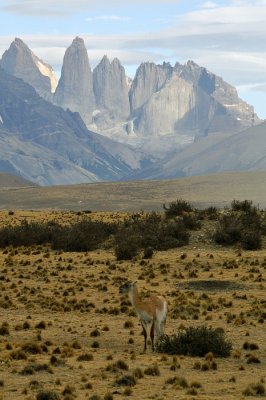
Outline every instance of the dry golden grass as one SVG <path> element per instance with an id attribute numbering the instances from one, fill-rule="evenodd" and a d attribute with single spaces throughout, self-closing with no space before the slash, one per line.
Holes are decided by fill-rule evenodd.
<path id="1" fill-rule="evenodd" d="M 44 187 L 2 187 L 0 178 L 0 209 L 27 209 L 31 210 L 38 209 L 74 210 L 78 211 L 85 210 L 133 211 L 146 210 L 162 210 L 162 205 L 180 198 L 187 200 L 199 208 L 205 208 L 209 206 L 223 207 L 230 204 L 233 199 L 243 200 L 247 199 L 252 200 L 255 205 L 259 204 L 261 208 L 266 208 L 266 171 L 256 171 L 254 172 L 242 172 L 224 173 L 201 176 L 187 177 L 171 180 L 115 182 Z"/>
<path id="2" fill-rule="evenodd" d="M 61 399 L 165 399 L 229 399 L 245 399 L 244 392 L 251 383 L 265 387 L 266 354 L 265 333 L 265 286 L 266 248 L 256 252 L 216 246 L 208 240 L 207 228 L 193 233 L 190 245 L 179 249 L 156 253 L 151 260 L 143 260 L 141 255 L 132 261 L 116 261 L 112 250 L 102 250 L 86 253 L 64 253 L 39 246 L 28 248 L 8 248 L 0 251 L 0 400 L 34 400 L 40 391 L 58 392 Z M 226 338 L 233 342 L 232 355 L 228 358 L 212 358 L 211 354 L 204 358 L 165 355 L 151 352 L 150 348 L 143 354 L 143 339 L 139 322 L 132 312 L 132 308 L 119 293 L 119 285 L 126 279 L 138 279 L 141 290 L 165 295 L 169 302 L 169 314 L 165 332 L 170 335 L 185 327 L 204 325 L 225 328 Z M 24 219 L 31 221 L 42 221 L 55 220 L 61 223 L 69 223 L 85 216 L 73 212 L 17 211 L 12 215 L 6 211 L 0 211 L 1 226 L 11 223 L 15 224 Z M 114 386 L 115 381 L 126 375 L 135 376 L 135 386 Z M 92 213 L 89 217 L 105 219 L 123 218 L 127 214 L 107 213 Z M 217 367 L 208 369 L 213 361 Z"/>

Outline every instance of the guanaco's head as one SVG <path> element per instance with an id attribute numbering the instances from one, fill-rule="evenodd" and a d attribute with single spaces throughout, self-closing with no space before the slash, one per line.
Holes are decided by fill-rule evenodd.
<path id="1" fill-rule="evenodd" d="M 124 284 L 120 286 L 119 290 L 120 294 L 127 293 L 131 291 L 137 283 L 137 281 L 133 281 L 135 282 L 127 282 Z"/>

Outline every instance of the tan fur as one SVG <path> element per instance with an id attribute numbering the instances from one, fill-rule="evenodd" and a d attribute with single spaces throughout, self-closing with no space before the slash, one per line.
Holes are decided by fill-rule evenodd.
<path id="1" fill-rule="evenodd" d="M 146 342 L 147 338 L 147 331 L 149 331 L 152 345 L 152 349 L 154 350 L 154 333 L 158 337 L 164 334 L 164 330 L 167 312 L 167 303 L 166 299 L 162 296 L 158 296 L 152 295 L 148 298 L 142 299 L 138 291 L 137 282 L 134 282 L 123 285 L 120 289 L 120 293 L 128 293 L 129 298 L 139 318 L 143 328 L 144 340 L 144 350 L 146 350 L 147 344 Z"/>

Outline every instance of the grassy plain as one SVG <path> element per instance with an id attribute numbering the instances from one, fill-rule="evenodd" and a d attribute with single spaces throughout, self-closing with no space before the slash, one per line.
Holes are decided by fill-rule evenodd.
<path id="1" fill-rule="evenodd" d="M 66 253 L 50 250 L 49 245 L 26 248 L 7 248 L 0 251 L 0 400 L 34 400 L 47 390 L 58 394 L 60 399 L 157 399 L 197 399 L 202 400 L 243 399 L 254 390 L 248 386 L 256 383 L 260 393 L 265 387 L 266 356 L 265 325 L 266 312 L 265 287 L 266 249 L 265 242 L 261 251 L 245 251 L 235 248 L 224 248 L 216 245 L 209 239 L 216 222 L 204 222 L 201 230 L 192 233 L 189 246 L 155 253 L 152 259 L 144 260 L 141 254 L 131 261 L 116 261 L 113 249 L 108 248 L 86 253 Z M 143 351 L 143 339 L 140 325 L 125 297 L 119 295 L 119 286 L 126 280 L 137 280 L 143 293 L 151 292 L 165 295 L 169 303 L 169 312 L 165 332 L 170 335 L 185 327 L 206 325 L 210 327 L 222 327 L 234 347 L 229 358 L 215 358 L 216 369 L 208 369 L 208 361 L 203 358 L 187 356 L 173 356 Z M 60 211 L 17 211 L 11 213 L 3 209 L 0 213 L 1 226 L 19 223 L 23 220 L 34 221 L 55 220 L 62 223 L 74 222 L 82 218 L 89 218 L 109 220 L 124 218 L 126 213 L 87 213 Z M 114 384 L 117 380 L 128 375 L 135 376 L 135 383 L 133 387 Z M 56 397 L 38 397 L 44 400 L 52 400 Z"/>
<path id="2" fill-rule="evenodd" d="M 156 210 L 162 210 L 163 203 L 168 203 L 179 198 L 187 200 L 198 208 L 205 208 L 209 206 L 215 206 L 221 208 L 230 204 L 233 199 L 243 200 L 247 199 L 252 200 L 255 205 L 259 204 L 260 208 L 266 208 L 266 171 L 257 171 L 255 172 L 240 172 L 217 174 L 212 174 L 204 176 L 187 177 L 169 180 L 151 181 L 109 182 L 104 183 L 84 184 L 64 186 L 38 187 L 19 185 L 25 187 L 15 187 L 11 181 L 0 177 L 0 209 L 28 209 L 32 210 L 39 209 L 72 210 L 80 211 L 84 210 L 123 211 Z"/>

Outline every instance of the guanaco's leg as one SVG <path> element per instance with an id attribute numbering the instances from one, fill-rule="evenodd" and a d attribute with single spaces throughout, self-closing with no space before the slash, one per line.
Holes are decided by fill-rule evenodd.
<path id="1" fill-rule="evenodd" d="M 147 332 L 146 328 L 143 323 L 140 324 L 142 324 L 144 339 L 144 351 L 146 351 L 147 347 Z"/>
<path id="2" fill-rule="evenodd" d="M 150 335 L 151 339 L 152 351 L 154 351 L 154 321 L 153 321 L 151 326 Z"/>

